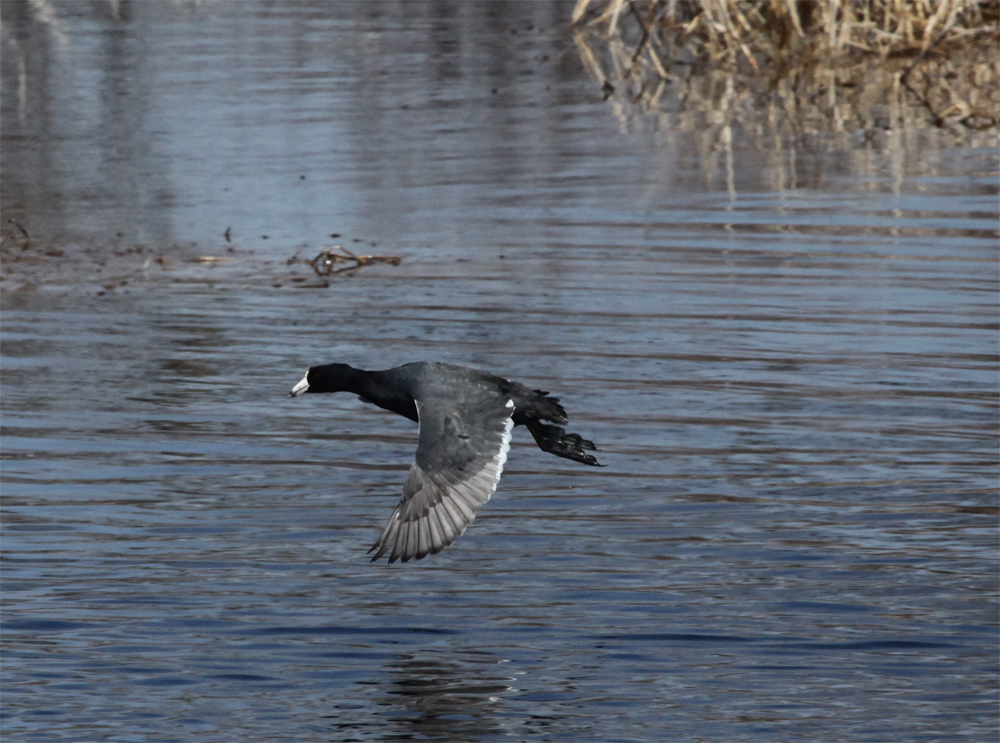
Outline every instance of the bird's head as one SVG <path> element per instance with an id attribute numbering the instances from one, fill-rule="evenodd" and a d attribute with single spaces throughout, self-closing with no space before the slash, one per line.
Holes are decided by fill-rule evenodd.
<path id="1" fill-rule="evenodd" d="M 290 391 L 289 396 L 294 397 L 306 393 L 328 393 L 348 390 L 348 383 L 355 370 L 347 364 L 341 364 L 333 363 L 309 368 L 304 377 Z"/>

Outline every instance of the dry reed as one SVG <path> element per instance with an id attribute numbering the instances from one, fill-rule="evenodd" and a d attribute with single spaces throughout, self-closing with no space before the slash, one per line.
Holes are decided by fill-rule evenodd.
<path id="1" fill-rule="evenodd" d="M 683 107 L 701 101 L 717 112 L 720 99 L 728 99 L 727 110 L 755 111 L 796 131 L 924 126 L 996 130 L 1000 117 L 1000 0 L 671 0 L 577 0 L 572 17 L 583 63 L 608 96 L 626 100 L 629 105 L 655 109 L 672 85 Z"/>

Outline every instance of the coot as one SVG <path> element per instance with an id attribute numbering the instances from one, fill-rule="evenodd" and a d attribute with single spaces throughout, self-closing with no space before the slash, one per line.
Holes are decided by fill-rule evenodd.
<path id="1" fill-rule="evenodd" d="M 350 392 L 369 402 L 419 423 L 418 447 L 400 501 L 370 552 L 376 551 L 372 562 L 387 554 L 389 563 L 421 558 L 439 552 L 463 534 L 481 506 L 487 502 L 497 486 L 507 455 L 513 426 L 525 425 L 542 451 L 593 466 L 601 466 L 590 452 L 597 449 L 593 443 L 554 424 L 566 424 L 567 416 L 557 397 L 482 371 L 436 362 L 417 362 L 382 371 L 366 371 L 343 364 L 330 364 L 312 367 L 290 393 L 292 397 L 307 393 Z"/>

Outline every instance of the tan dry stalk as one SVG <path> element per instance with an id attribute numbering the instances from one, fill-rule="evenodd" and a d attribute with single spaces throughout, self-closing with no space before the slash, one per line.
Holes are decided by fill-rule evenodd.
<path id="1" fill-rule="evenodd" d="M 824 117 L 831 125 L 842 126 L 851 118 L 845 105 L 879 106 L 898 113 L 906 99 L 936 126 L 956 121 L 976 130 L 998 126 L 1000 112 L 1000 0 L 577 0 L 572 16 L 588 69 L 606 91 L 625 93 L 633 104 L 662 98 L 664 86 L 695 75 L 723 69 L 737 81 L 736 88 L 759 103 L 768 96 L 791 96 L 778 107 L 785 113 L 809 111 L 813 124 Z M 884 119 L 859 110 L 858 121 Z M 821 101 L 827 109 L 824 114 L 816 107 Z M 691 89 L 682 100 L 693 101 Z M 603 45 L 604 53 L 592 51 Z"/>

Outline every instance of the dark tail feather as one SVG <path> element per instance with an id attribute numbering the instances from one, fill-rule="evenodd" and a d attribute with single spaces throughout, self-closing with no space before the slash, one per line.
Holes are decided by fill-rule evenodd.
<path id="1" fill-rule="evenodd" d="M 598 450 L 594 443 L 581 437 L 576 434 L 568 433 L 561 427 L 542 423 L 536 420 L 528 420 L 526 425 L 541 450 L 558 456 L 593 466 L 601 466 L 593 455 L 587 454 L 585 450 L 594 451 Z"/>

